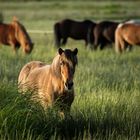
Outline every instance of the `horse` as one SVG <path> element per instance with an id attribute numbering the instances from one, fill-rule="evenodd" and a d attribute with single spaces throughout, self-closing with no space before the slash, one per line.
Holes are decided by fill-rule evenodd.
<path id="1" fill-rule="evenodd" d="M 73 80 L 76 66 L 78 62 L 77 56 L 78 50 L 76 47 L 74 50 L 67 49 L 63 50 L 62 48 L 59 48 L 57 54 L 50 65 L 46 65 L 44 62 L 36 61 L 32 61 L 26 64 L 20 71 L 18 79 L 19 91 L 25 93 L 26 91 L 30 91 L 34 93 L 36 95 L 35 99 L 40 102 L 43 107 L 45 109 L 54 105 L 58 105 L 58 109 L 60 109 L 60 113 L 61 112 L 65 114 L 66 112 L 69 113 L 71 105 L 74 99 L 74 84 Z"/>
<path id="2" fill-rule="evenodd" d="M 123 23 L 119 24 L 116 30 L 115 35 L 115 48 L 116 52 L 121 53 L 125 50 L 126 50 L 126 49 L 128 45 L 132 47 L 134 45 L 140 45 L 140 24 L 133 22 L 125 22 L 127 23 Z"/>
<path id="3" fill-rule="evenodd" d="M 20 23 L 16 17 L 15 16 L 10 24 L 8 24 L 1 22 L 0 25 L 0 44 L 8 45 L 12 46 L 12 47 L 16 54 L 17 52 L 17 51 L 20 47 L 21 46 L 25 54 L 30 54 L 33 48 L 33 44 L 34 45 L 31 40 L 31 39 L 24 26 Z"/>
<path id="4" fill-rule="evenodd" d="M 95 51 L 100 44 L 100 49 L 102 50 L 107 44 L 111 44 L 115 42 L 115 31 L 119 23 L 118 22 L 108 21 L 103 21 L 98 23 L 97 23 L 93 30 L 94 42 L 93 49 L 94 47 Z"/>
<path id="5" fill-rule="evenodd" d="M 69 37 L 76 40 L 84 40 L 85 42 L 85 46 L 87 46 L 89 44 L 93 44 L 93 40 L 92 33 L 90 33 L 91 28 L 93 29 L 96 24 L 96 23 L 93 22 L 89 20 L 79 21 L 75 21 L 71 19 L 65 19 L 55 23 L 54 25 L 54 29 L 55 45 L 57 47 L 59 47 L 63 45 L 66 45 L 68 37 Z"/>

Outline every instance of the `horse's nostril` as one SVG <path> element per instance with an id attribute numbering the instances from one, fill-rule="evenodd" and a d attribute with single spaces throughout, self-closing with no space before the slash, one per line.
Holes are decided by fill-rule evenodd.
<path id="1" fill-rule="evenodd" d="M 69 82 L 65 83 L 65 86 L 70 90 L 72 88 L 73 84 L 73 82 L 67 83 Z"/>
<path id="2" fill-rule="evenodd" d="M 72 87 L 73 86 L 73 82 L 69 83 L 69 86 Z"/>

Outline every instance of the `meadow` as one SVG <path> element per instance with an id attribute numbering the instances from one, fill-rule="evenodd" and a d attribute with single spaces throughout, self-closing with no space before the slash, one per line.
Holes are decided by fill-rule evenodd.
<path id="1" fill-rule="evenodd" d="M 75 99 L 72 105 L 71 112 L 71 117 L 63 119 L 59 117 L 54 107 L 44 111 L 43 109 L 39 104 L 35 103 L 30 100 L 30 94 L 22 95 L 18 93 L 17 82 L 18 75 L 22 67 L 28 62 L 34 60 L 39 60 L 50 64 L 53 58 L 56 54 L 57 50 L 54 46 L 53 34 L 46 31 L 53 31 L 53 24 L 57 21 L 64 18 L 72 18 L 77 20 L 90 19 L 94 21 L 108 20 L 121 21 L 128 19 L 138 19 L 140 16 L 139 1 L 131 1 L 127 2 L 123 1 L 99 1 L 101 2 L 93 1 L 58 1 L 39 2 L 0 2 L 0 11 L 3 15 L 5 22 L 9 22 L 12 20 L 12 16 L 17 16 L 27 29 L 35 44 L 33 52 L 29 55 L 24 55 L 20 49 L 18 55 L 15 55 L 11 47 L 2 45 L 0 45 L 0 124 L 0 140 L 63 140 L 126 140 L 140 140 L 140 59 L 140 47 L 135 46 L 131 52 L 126 52 L 120 55 L 115 53 L 114 44 L 103 50 L 92 51 L 84 46 L 84 42 L 70 39 L 69 38 L 68 43 L 64 48 L 78 48 L 78 66 L 77 66 L 74 80 L 75 88 Z M 33 33 L 34 30 L 38 30 L 46 33 Z"/>

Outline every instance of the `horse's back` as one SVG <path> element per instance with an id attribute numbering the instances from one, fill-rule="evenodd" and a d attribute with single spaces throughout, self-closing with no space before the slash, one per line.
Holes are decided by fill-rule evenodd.
<path id="1" fill-rule="evenodd" d="M 38 68 L 45 66 L 45 63 L 38 61 L 32 61 L 28 63 L 24 66 L 23 67 L 20 72 L 19 75 L 18 80 L 19 88 L 20 86 L 21 85 L 22 85 L 27 82 L 27 79 L 28 77 L 32 72 L 33 71 Z"/>
<path id="2" fill-rule="evenodd" d="M 119 30 L 123 33 L 121 34 L 131 34 L 132 32 L 132 34 L 136 33 L 134 34 L 139 33 L 140 33 L 140 24 L 130 23 L 122 23 L 118 25 L 117 30 Z"/>
<path id="3" fill-rule="evenodd" d="M 114 34 L 114 30 L 117 28 L 118 24 L 117 22 L 109 21 L 103 21 L 99 23 L 95 26 L 95 29 L 94 29 L 97 34 L 99 33 L 103 33 L 101 32 L 105 31 L 111 32 L 111 30 Z"/>
<path id="4" fill-rule="evenodd" d="M 119 23 L 115 22 L 110 22 L 108 26 L 104 31 L 104 35 L 110 42 L 114 42 L 115 40 L 115 31 Z"/>
<path id="5" fill-rule="evenodd" d="M 96 45 L 103 42 L 110 43 L 114 42 L 115 40 L 115 31 L 119 23 L 118 22 L 110 21 L 102 21 L 97 24 L 96 25 L 94 29 L 95 44 Z"/>
<path id="6" fill-rule="evenodd" d="M 94 26 L 95 24 L 95 23 L 89 20 L 79 21 L 74 20 L 70 19 L 65 19 L 59 22 L 59 32 L 60 32 L 62 36 L 67 37 L 67 36 L 77 39 L 83 38 L 84 36 L 84 39 L 86 35 L 87 37 L 87 33 L 90 26 Z M 58 27 L 58 21 L 55 25 L 55 27 Z"/>

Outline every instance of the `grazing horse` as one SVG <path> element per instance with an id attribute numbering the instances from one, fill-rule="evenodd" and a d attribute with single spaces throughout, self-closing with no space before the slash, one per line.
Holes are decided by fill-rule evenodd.
<path id="1" fill-rule="evenodd" d="M 31 52 L 33 48 L 33 44 L 24 26 L 14 17 L 12 22 L 10 24 L 0 23 L 0 44 L 8 45 L 12 46 L 12 47 L 16 53 L 17 51 L 20 47 L 21 46 L 24 52 L 24 53 L 28 54 L 31 53 Z"/>
<path id="2" fill-rule="evenodd" d="M 36 99 L 40 101 L 41 105 L 45 108 L 49 106 L 51 106 L 55 104 L 59 105 L 60 109 L 63 113 L 68 112 L 69 114 L 71 105 L 74 99 L 74 85 L 73 81 L 75 70 L 75 68 L 78 62 L 77 57 L 78 49 L 76 48 L 73 50 L 68 49 L 64 50 L 60 48 L 59 47 L 58 52 L 51 65 L 46 65 L 45 63 L 38 61 L 33 61 L 28 63 L 22 68 L 18 78 L 19 91 L 22 92 L 31 91 L 36 94 Z"/>
<path id="3" fill-rule="evenodd" d="M 110 44 L 115 42 L 115 31 L 119 23 L 118 22 L 108 21 L 104 21 L 100 22 L 97 24 L 96 25 L 94 28 L 93 32 L 94 40 L 94 47 L 95 51 L 100 44 L 100 48 L 101 50 L 108 44 Z"/>
<path id="4" fill-rule="evenodd" d="M 93 37 L 91 32 L 91 34 L 89 33 L 92 27 L 92 30 L 96 24 L 93 22 L 89 20 L 80 21 L 76 21 L 69 19 L 65 19 L 63 20 L 58 22 L 54 24 L 54 28 L 55 44 L 58 48 L 59 47 L 62 45 L 65 45 L 67 42 L 68 37 L 71 37 L 72 39 L 79 40 L 84 40 L 85 42 L 86 47 L 89 44 L 93 44 Z"/>
<path id="5" fill-rule="evenodd" d="M 119 24 L 116 30 L 115 35 L 115 48 L 116 52 L 119 52 L 120 53 L 124 51 L 124 49 L 125 51 L 128 45 L 132 46 L 135 45 L 140 45 L 140 24 L 133 22 L 134 23 L 130 22 L 131 23 L 127 22 L 125 23 L 123 23 Z"/>

